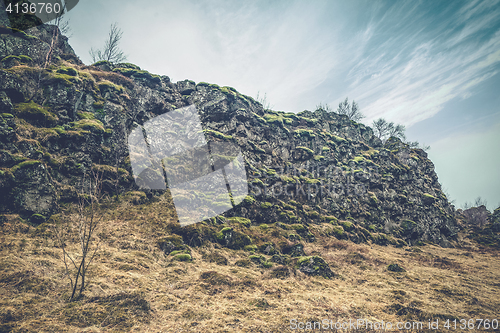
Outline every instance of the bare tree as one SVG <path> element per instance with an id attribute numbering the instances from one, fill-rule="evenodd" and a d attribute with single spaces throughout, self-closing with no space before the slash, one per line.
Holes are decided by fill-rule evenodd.
<path id="1" fill-rule="evenodd" d="M 382 118 L 373 121 L 372 125 L 374 133 L 374 135 L 384 142 L 387 137 L 390 124 L 389 122 Z"/>
<path id="2" fill-rule="evenodd" d="M 59 42 L 59 35 L 69 33 L 71 29 L 69 24 L 69 20 L 63 17 L 63 15 L 66 11 L 66 4 L 64 4 L 62 10 L 58 13 L 54 20 L 54 25 L 51 26 L 52 30 L 52 36 L 47 53 L 45 55 L 45 59 L 37 61 L 36 65 L 33 71 L 27 72 L 26 71 L 26 75 L 34 82 L 36 82 L 32 89 L 27 90 L 31 92 L 28 96 L 28 101 L 32 101 L 39 96 L 43 95 L 43 90 L 41 85 L 43 70 L 49 66 L 52 61 L 53 54 Z"/>
<path id="3" fill-rule="evenodd" d="M 444 188 L 443 186 L 442 191 L 443 193 L 446 197 L 448 201 L 449 202 L 454 205 L 456 202 L 456 200 L 455 199 L 451 200 L 451 196 L 449 192 L 448 188 Z"/>
<path id="4" fill-rule="evenodd" d="M 348 101 L 348 100 L 347 96 L 346 98 L 343 102 L 339 103 L 339 107 L 337 109 L 336 113 L 340 114 L 341 115 L 346 115 L 350 120 L 358 122 L 359 121 L 365 117 L 360 111 L 358 104 L 353 100 L 352 104 L 350 105 Z"/>
<path id="5" fill-rule="evenodd" d="M 404 125 L 399 124 L 395 124 L 391 123 L 391 125 L 389 128 L 389 134 L 388 132 L 389 137 L 395 137 L 399 138 L 404 141 L 406 140 L 405 131 L 406 129 Z"/>
<path id="6" fill-rule="evenodd" d="M 103 215 L 99 213 L 100 203 L 103 198 L 102 191 L 102 174 L 93 171 L 89 178 L 85 177 L 82 182 L 82 190 L 77 207 L 78 211 L 76 218 L 68 223 L 53 226 L 55 238 L 63 252 L 63 260 L 65 267 L 65 274 L 70 281 L 71 289 L 71 295 L 69 301 L 74 300 L 78 290 L 78 298 L 82 295 L 88 283 L 86 279 L 89 268 L 99 248 L 99 243 L 95 236 L 96 231 L 103 219 Z M 68 242 L 78 242 L 78 254 L 70 254 L 67 248 Z"/>
<path id="7" fill-rule="evenodd" d="M 431 148 L 430 147 L 429 145 L 422 145 L 417 141 L 414 141 L 410 142 L 406 142 L 406 144 L 408 144 L 410 148 L 415 149 L 421 149 L 425 151 L 427 151 Z"/>
<path id="8" fill-rule="evenodd" d="M 382 118 L 373 121 L 372 125 L 375 135 L 384 142 L 391 137 L 397 137 L 403 141 L 406 139 L 405 134 L 405 126 L 400 124 L 396 124 L 393 122 L 389 122 Z"/>
<path id="9" fill-rule="evenodd" d="M 118 28 L 117 23 L 113 23 L 110 28 L 110 32 L 103 48 L 95 50 L 92 47 L 89 52 L 93 63 L 98 61 L 105 60 L 114 63 L 122 62 L 127 59 L 123 51 L 119 48 L 119 44 L 123 34 L 122 29 Z"/>
<path id="10" fill-rule="evenodd" d="M 378 137 L 384 143 L 391 137 L 396 137 L 408 145 L 411 149 L 419 149 L 428 150 L 431 148 L 428 146 L 423 146 L 417 141 L 406 141 L 406 137 L 405 133 L 406 129 L 404 125 L 400 124 L 396 124 L 393 122 L 389 122 L 383 118 L 378 119 L 373 121 L 372 125 L 374 133 L 374 135 Z"/>
<path id="11" fill-rule="evenodd" d="M 475 201 L 474 206 L 477 207 L 483 206 L 487 206 L 487 200 L 483 199 L 479 196 L 475 199 Z"/>

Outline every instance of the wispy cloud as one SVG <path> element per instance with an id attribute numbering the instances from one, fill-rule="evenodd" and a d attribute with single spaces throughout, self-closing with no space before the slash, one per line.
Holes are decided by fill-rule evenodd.
<path id="1" fill-rule="evenodd" d="M 382 42 L 376 37 L 385 34 L 391 19 L 385 14 L 375 28 L 368 26 L 366 30 L 374 41 L 364 40 L 364 56 L 351 66 L 347 79 L 349 87 L 346 91 L 352 96 L 356 96 L 368 117 L 367 121 L 383 116 L 391 120 L 410 125 L 434 115 L 442 109 L 447 102 L 456 97 L 466 98 L 474 93 L 474 88 L 498 72 L 500 42 L 499 33 L 500 11 L 498 7 L 492 8 L 490 3 L 487 7 L 483 2 L 479 2 L 467 10 L 460 9 L 443 24 L 437 25 L 435 30 L 419 28 L 409 34 L 406 30 L 403 34 L 391 33 L 387 39 Z M 415 7 L 408 9 L 402 6 L 393 10 L 393 14 L 415 11 Z M 412 23 L 418 25 L 432 24 L 431 20 Z"/>
<path id="2" fill-rule="evenodd" d="M 255 96 L 257 91 L 265 92 L 277 109 L 297 112 L 306 108 L 311 109 L 319 102 L 336 103 L 348 96 L 357 100 L 367 116 L 367 121 L 380 116 L 409 125 L 436 114 L 450 99 L 471 97 L 478 86 L 499 71 L 500 52 L 500 1 L 448 2 L 376 2 L 360 0 L 352 2 L 317 1 L 310 3 L 299 1 L 265 1 L 237 2 L 221 0 L 207 3 L 194 1 L 152 1 L 146 6 L 138 6 L 136 2 L 111 0 L 100 4 L 99 12 L 93 5 L 82 3 L 76 9 L 92 11 L 92 16 L 83 14 L 75 9 L 72 22 L 81 25 L 71 41 L 85 60 L 87 50 L 98 45 L 98 36 L 103 36 L 111 23 L 117 21 L 125 31 L 122 46 L 130 60 L 153 72 L 170 76 L 174 80 L 192 79 L 233 86 L 242 92 Z M 89 17 L 95 18 L 95 22 L 89 22 Z"/>

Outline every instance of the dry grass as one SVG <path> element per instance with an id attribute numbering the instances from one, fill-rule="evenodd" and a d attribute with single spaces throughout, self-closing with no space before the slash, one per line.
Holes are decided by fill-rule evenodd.
<path id="1" fill-rule="evenodd" d="M 15 216 L 8 216 L 7 222 L 1 226 L 0 247 L 0 332 L 258 332 L 290 332 L 290 319 L 302 321 L 343 320 L 365 318 L 374 321 L 399 321 L 418 320 L 427 323 L 429 319 L 496 318 L 500 304 L 500 262 L 497 252 L 474 249 L 445 249 L 430 245 L 411 248 L 396 248 L 334 240 L 319 235 L 315 243 L 305 243 L 305 253 L 322 255 L 337 277 L 331 280 L 307 276 L 292 267 L 284 268 L 279 265 L 266 269 L 252 263 L 247 267 L 237 266 L 236 262 L 248 258 L 249 252 L 229 249 L 213 244 L 190 248 L 193 262 L 174 261 L 156 246 L 156 240 L 166 234 L 167 226 L 174 221 L 170 200 L 162 199 L 151 204 L 134 206 L 126 202 L 109 205 L 100 235 L 102 245 L 95 265 L 89 269 L 90 283 L 83 299 L 68 304 L 69 284 L 65 278 L 61 252 L 48 229 L 29 227 Z M 407 271 L 398 273 L 388 271 L 387 266 L 393 263 L 401 265 Z"/>

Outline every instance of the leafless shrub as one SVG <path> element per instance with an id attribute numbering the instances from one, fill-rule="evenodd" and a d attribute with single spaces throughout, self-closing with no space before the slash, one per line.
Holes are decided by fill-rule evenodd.
<path id="1" fill-rule="evenodd" d="M 321 103 L 316 106 L 316 111 L 325 112 L 333 112 L 340 115 L 346 115 L 350 120 L 358 122 L 365 117 L 361 112 L 357 103 L 353 100 L 351 104 L 349 102 L 347 97 L 343 102 L 341 102 L 335 111 L 329 104 L 325 103 L 325 104 Z"/>
<path id="2" fill-rule="evenodd" d="M 96 232 L 104 216 L 99 213 L 102 199 L 103 201 L 102 186 L 102 174 L 92 171 L 91 176 L 82 178 L 82 189 L 79 199 L 76 217 L 67 223 L 53 226 L 54 234 L 57 242 L 63 253 L 63 260 L 65 268 L 65 274 L 69 279 L 71 287 L 71 295 L 69 301 L 73 301 L 78 290 L 77 298 L 81 297 L 87 284 L 86 278 L 89 269 L 99 249 L 100 243 L 96 236 Z M 72 243 L 78 244 L 78 250 L 75 255 L 67 246 Z"/>
<path id="3" fill-rule="evenodd" d="M 262 95 L 258 92 L 256 97 L 256 101 L 260 103 L 263 107 L 265 111 L 270 110 L 275 106 L 271 105 L 267 98 L 267 93 L 265 93 Z"/>
<path id="4" fill-rule="evenodd" d="M 103 48 L 94 50 L 92 47 L 89 52 L 93 63 L 103 60 L 108 61 L 114 63 L 119 63 L 125 61 L 126 57 L 123 51 L 119 48 L 119 44 L 123 34 L 122 29 L 118 28 L 117 23 L 113 23 L 110 28 L 110 32 Z"/>
<path id="5" fill-rule="evenodd" d="M 353 100 L 351 104 L 349 104 L 347 96 L 346 98 L 343 102 L 339 103 L 339 105 L 336 111 L 336 113 L 342 115 L 346 115 L 350 120 L 358 122 L 359 121 L 363 118 L 365 117 L 361 112 L 357 103 Z"/>
<path id="6" fill-rule="evenodd" d="M 394 137 L 398 138 L 409 146 L 409 148 L 416 149 L 421 149 L 425 151 L 429 150 L 430 146 L 426 145 L 422 145 L 417 141 L 406 141 L 406 137 L 405 133 L 406 129 L 404 125 L 400 124 L 396 124 L 393 122 L 388 122 L 385 118 L 380 118 L 373 121 L 372 126 L 375 135 L 384 143 L 390 138 Z"/>

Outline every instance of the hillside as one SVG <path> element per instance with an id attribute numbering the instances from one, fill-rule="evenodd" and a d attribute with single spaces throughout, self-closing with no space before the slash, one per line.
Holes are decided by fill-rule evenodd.
<path id="1" fill-rule="evenodd" d="M 1 295 L 0 332 L 58 331 L 130 331 L 178 332 L 234 331 L 273 332 L 288 329 L 293 318 L 303 321 L 365 319 L 374 321 L 439 320 L 483 317 L 494 319 L 498 305 L 498 255 L 493 245 L 498 241 L 498 220 L 471 228 L 461 223 L 468 218 L 456 213 L 442 191 L 434 167 L 423 150 L 411 149 L 395 137 L 382 144 L 369 127 L 333 113 L 304 111 L 298 114 L 264 109 L 260 103 L 230 87 L 188 80 L 172 83 L 169 77 L 148 73 L 135 64 L 100 62 L 87 67 L 78 58 L 62 35 L 51 51 L 53 26 L 41 26 L 26 33 L 0 28 L 0 97 L 0 207 L 2 228 L 0 291 Z M 242 152 L 249 192 L 239 204 L 218 216 L 181 228 L 170 190 L 145 189 L 136 184 L 128 143 L 130 133 L 160 116 L 192 105 L 198 110 L 203 136 L 210 145 L 232 144 Z M 89 211 L 101 220 L 93 242 L 99 246 L 84 295 L 71 303 L 62 247 L 76 257 L 79 250 L 75 222 L 82 218 L 79 203 L 93 196 L 86 192 L 93 171 L 102 176 L 102 200 Z M 181 132 L 190 124 L 179 124 L 174 128 L 159 128 L 158 138 Z M 186 192 L 183 198 L 189 207 L 200 198 Z"/>

